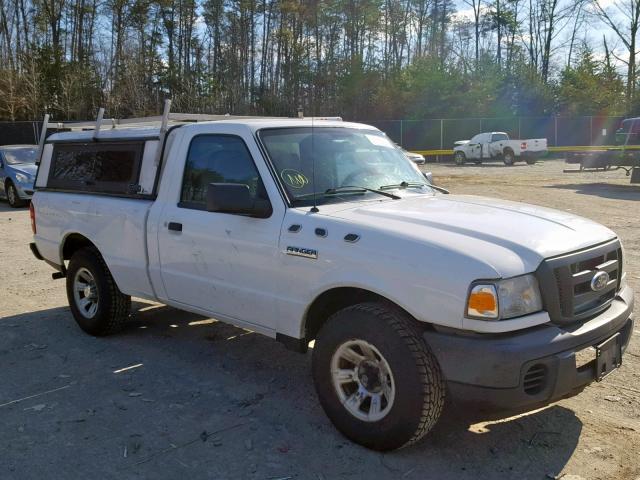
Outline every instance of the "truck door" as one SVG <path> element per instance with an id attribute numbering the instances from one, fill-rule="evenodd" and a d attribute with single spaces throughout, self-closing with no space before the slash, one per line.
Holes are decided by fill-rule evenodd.
<path id="1" fill-rule="evenodd" d="M 467 158 L 472 159 L 478 159 L 482 158 L 482 148 L 483 137 L 481 133 L 471 138 L 468 145 L 468 151 Z"/>
<path id="2" fill-rule="evenodd" d="M 278 195 L 268 194 L 262 179 L 268 172 L 263 162 L 253 162 L 260 153 L 250 138 L 244 139 L 237 135 L 204 133 L 184 138 L 176 155 L 186 159 L 183 170 L 176 166 L 171 189 L 173 200 L 167 201 L 157 221 L 158 251 L 162 282 L 169 300 L 222 316 L 272 328 L 268 323 L 274 319 L 274 297 L 278 282 L 272 277 L 277 270 L 278 244 L 285 207 Z M 269 218 L 255 218 L 237 214 L 210 212 L 205 209 L 208 183 L 238 183 L 248 185 L 252 196 L 270 200 L 273 212 Z"/>
<path id="3" fill-rule="evenodd" d="M 501 156 L 504 149 L 509 140 L 507 135 L 503 133 L 494 133 L 490 135 L 490 142 L 488 145 L 488 157 L 495 158 Z"/>

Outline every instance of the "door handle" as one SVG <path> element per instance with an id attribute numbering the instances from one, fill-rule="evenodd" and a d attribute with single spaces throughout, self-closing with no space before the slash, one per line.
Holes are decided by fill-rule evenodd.
<path id="1" fill-rule="evenodd" d="M 182 223 L 174 222 L 169 222 L 167 228 L 172 231 L 181 232 L 182 230 Z"/>

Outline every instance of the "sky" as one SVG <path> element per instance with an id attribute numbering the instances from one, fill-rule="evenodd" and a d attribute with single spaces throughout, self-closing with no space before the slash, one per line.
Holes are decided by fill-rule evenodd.
<path id="1" fill-rule="evenodd" d="M 592 2 L 596 0 L 587 0 L 582 13 L 582 25 L 578 30 L 577 43 L 585 42 L 593 49 L 596 60 L 604 60 L 605 56 L 603 41 L 603 35 L 611 52 L 616 56 L 624 59 L 628 56 L 628 52 L 618 37 L 611 28 L 604 24 L 595 14 L 596 10 Z M 560 28 L 555 41 L 556 49 L 553 58 L 554 67 L 561 68 L 567 63 L 570 39 L 576 16 L 572 16 L 559 24 Z M 597 0 L 602 8 L 611 13 L 619 21 L 621 26 L 625 25 L 626 19 L 619 7 L 624 4 L 624 0 Z M 474 17 L 472 8 L 462 0 L 456 0 L 457 11 L 453 19 L 472 21 Z M 621 73 L 627 68 L 623 61 L 613 57 L 613 62 Z M 568 5 L 571 0 L 560 0 L 560 5 Z"/>

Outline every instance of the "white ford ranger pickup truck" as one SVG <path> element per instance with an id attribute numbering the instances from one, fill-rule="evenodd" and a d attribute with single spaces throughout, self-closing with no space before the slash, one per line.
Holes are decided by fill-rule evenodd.
<path id="1" fill-rule="evenodd" d="M 230 119 L 218 121 L 171 122 L 58 133 L 44 140 L 31 209 L 34 255 L 55 267 L 54 278 L 65 278 L 71 313 L 84 332 L 98 336 L 119 331 L 127 320 L 132 296 L 159 302 L 259 332 L 303 353 L 313 339 L 312 373 L 320 402 L 334 425 L 350 439 L 375 450 L 390 450 L 416 442 L 436 424 L 448 395 L 497 409 L 520 410 L 537 407 L 573 394 L 619 367 L 633 329 L 633 294 L 625 279 L 623 246 L 615 233 L 599 224 L 562 211 L 474 196 L 443 194 L 379 129 L 350 122 L 297 119 Z"/>

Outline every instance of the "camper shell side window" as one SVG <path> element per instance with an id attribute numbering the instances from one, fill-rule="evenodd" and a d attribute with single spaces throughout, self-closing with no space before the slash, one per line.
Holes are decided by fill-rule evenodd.
<path id="1" fill-rule="evenodd" d="M 47 184 L 47 188 L 72 191 L 127 195 L 141 193 L 138 184 L 145 144 L 143 141 L 115 143 L 110 142 L 90 143 L 64 143 L 54 144 Z"/>

